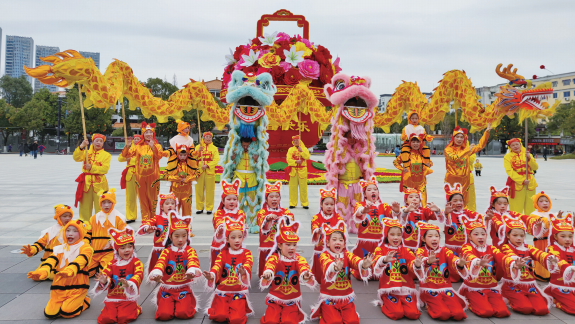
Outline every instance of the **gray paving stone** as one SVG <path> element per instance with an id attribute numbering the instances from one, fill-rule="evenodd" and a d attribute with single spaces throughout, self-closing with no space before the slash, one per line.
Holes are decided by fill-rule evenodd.
<path id="1" fill-rule="evenodd" d="M 27 291 L 39 283 L 27 278 L 26 275 L 17 273 L 0 273 L 0 287 L 2 287 L 2 293 L 23 293 Z"/>
<path id="2" fill-rule="evenodd" d="M 557 307 L 553 307 L 550 309 L 550 313 L 555 317 L 558 319 L 565 320 L 575 320 L 575 315 L 568 314 L 561 310 L 556 308 Z"/>
<path id="3" fill-rule="evenodd" d="M 0 272 L 2 272 L 9 268 L 13 267 L 19 263 L 27 261 L 20 258 L 8 258 L 0 257 Z"/>
<path id="4" fill-rule="evenodd" d="M 20 294 L 18 294 L 0 293 L 0 307 L 1 307 L 9 302 L 18 296 Z"/>
<path id="5" fill-rule="evenodd" d="M 49 294 L 24 294 L 18 296 L 0 308 L 0 318 L 4 320 L 23 320 L 46 319 L 44 315 L 44 309 L 49 299 Z"/>
<path id="6" fill-rule="evenodd" d="M 30 271 L 34 270 L 40 265 L 41 261 L 41 256 L 36 256 L 34 257 L 25 259 L 15 258 L 10 258 L 7 260 L 16 260 L 19 261 L 14 263 L 9 267 L 5 267 L 7 268 L 2 270 L 2 273 L 21 273 L 26 274 Z M 2 269 L 3 264 L 0 258 L 0 269 Z"/>

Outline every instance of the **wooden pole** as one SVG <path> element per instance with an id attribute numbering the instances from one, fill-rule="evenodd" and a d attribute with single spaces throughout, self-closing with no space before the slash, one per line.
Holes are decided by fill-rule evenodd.
<path id="1" fill-rule="evenodd" d="M 527 152 L 529 152 L 528 143 L 528 120 L 526 117 L 525 122 L 525 147 Z M 528 160 L 526 157 L 526 180 L 528 180 L 529 173 L 528 170 Z"/>
<path id="2" fill-rule="evenodd" d="M 457 109 L 455 109 L 455 127 L 457 127 L 458 120 L 457 119 Z"/>
<path id="3" fill-rule="evenodd" d="M 81 86 L 82 85 L 78 84 L 79 96 L 80 105 L 81 113 L 82 124 L 83 128 L 83 132 L 84 140 L 87 140 L 87 134 L 86 130 L 85 119 L 83 103 L 83 99 L 81 90 Z M 85 158 L 85 162 L 87 165 L 88 161 L 88 156 L 89 144 L 86 148 Z"/>
<path id="4" fill-rule="evenodd" d="M 198 125 L 198 144 L 201 148 L 202 146 L 202 137 L 200 123 L 199 109 L 197 107 L 196 109 Z M 200 152 L 200 159 L 199 157 L 200 164 L 203 160 L 203 152 Z M 201 169 L 200 172 L 202 172 Z"/>
<path id="5" fill-rule="evenodd" d="M 124 131 L 124 135 L 125 145 L 127 142 L 127 129 L 126 122 L 127 124 L 125 113 L 125 111 L 123 99 L 122 97 L 120 100 L 122 111 L 123 125 Z"/>

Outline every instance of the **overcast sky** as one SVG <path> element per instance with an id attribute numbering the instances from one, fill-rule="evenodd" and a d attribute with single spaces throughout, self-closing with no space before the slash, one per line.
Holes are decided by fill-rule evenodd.
<path id="1" fill-rule="evenodd" d="M 0 27 L 2 31 L 2 74 L 4 69 L 6 35 L 33 37 L 35 45 L 59 46 L 60 50 L 72 49 L 102 53 L 100 67 L 103 72 L 114 57 L 127 62 L 141 81 L 153 76 L 172 80 L 175 73 L 180 87 L 190 78 L 210 80 L 216 77 L 221 78 L 228 49 L 245 43 L 256 35 L 256 23 L 260 16 L 283 8 L 305 16 L 310 23 L 310 41 L 328 48 L 334 56 L 340 56 L 343 72 L 352 75 L 366 75 L 372 77 L 372 89 L 376 94 L 391 93 L 403 81 L 417 81 L 423 92 L 431 91 L 447 70 L 464 69 L 475 86 L 489 86 L 504 82 L 494 72 L 497 63 L 514 63 L 519 73 L 529 78 L 535 74 L 540 76 L 551 74 L 538 68 L 542 64 L 555 73 L 575 72 L 574 1 L 531 0 L 497 1 L 396 1 L 364 1 L 360 0 L 332 1 L 307 0 L 303 1 L 244 1 L 148 0 L 51 1 L 39 0 L 16 1 L 0 0 Z M 294 23 L 272 23 L 263 32 L 283 31 L 293 35 L 301 31 Z"/>

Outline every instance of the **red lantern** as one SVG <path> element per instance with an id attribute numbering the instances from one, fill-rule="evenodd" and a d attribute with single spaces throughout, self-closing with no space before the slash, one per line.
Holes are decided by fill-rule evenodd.
<path id="1" fill-rule="evenodd" d="M 533 77 L 533 79 L 537 79 L 537 75 L 533 75 L 532 79 Z"/>
<path id="2" fill-rule="evenodd" d="M 545 69 L 545 67 L 546 66 L 542 65 L 541 64 L 540 69 Z"/>

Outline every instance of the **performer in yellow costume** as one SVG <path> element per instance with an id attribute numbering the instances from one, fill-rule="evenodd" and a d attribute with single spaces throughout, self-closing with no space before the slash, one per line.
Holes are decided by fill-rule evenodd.
<path id="1" fill-rule="evenodd" d="M 177 120 L 177 129 L 178 135 L 171 138 L 169 142 L 172 149 L 176 150 L 178 145 L 185 145 L 192 148 L 194 147 L 194 143 L 193 139 L 189 136 L 190 128 L 190 124 L 181 120 Z"/>
<path id="2" fill-rule="evenodd" d="M 423 156 L 420 149 L 421 148 L 422 140 L 414 134 L 412 134 L 409 139 L 410 149 L 409 161 L 410 168 L 404 168 L 402 159 L 400 154 L 393 162 L 394 166 L 398 169 L 403 172 L 400 183 L 400 192 L 404 192 L 406 189 L 411 188 L 417 189 L 421 194 L 421 203 L 423 207 L 426 207 L 427 196 L 426 185 L 426 176 L 433 172 L 425 163 L 427 162 Z"/>
<path id="3" fill-rule="evenodd" d="M 457 182 L 461 184 L 465 207 L 470 210 L 476 211 L 475 196 L 475 187 L 472 181 L 473 177 L 471 174 L 473 165 L 470 157 L 483 149 L 488 141 L 491 127 L 489 124 L 482 137 L 477 145 L 473 144 L 469 145 L 468 140 L 468 130 L 457 126 L 453 131 L 451 140 L 444 150 L 445 157 L 446 171 L 444 182 L 450 184 L 453 188 Z"/>
<path id="4" fill-rule="evenodd" d="M 76 149 L 73 153 L 73 159 L 77 162 L 83 162 L 82 174 L 76 180 L 78 183 L 75 199 L 75 207 L 78 207 L 78 202 L 80 203 L 79 214 L 80 219 L 87 223 L 94 211 L 99 213 L 100 209 L 98 202 L 99 199 L 97 193 L 102 190 L 108 190 L 108 183 L 106 178 L 110 165 L 111 155 L 102 148 L 106 140 L 106 136 L 99 134 L 92 134 L 92 145 L 86 152 L 86 148 L 89 144 L 88 140 L 84 140 Z"/>
<path id="5" fill-rule="evenodd" d="M 309 205 L 307 189 L 307 163 L 306 161 L 310 159 L 310 153 L 298 135 L 292 137 L 293 147 L 289 148 L 286 159 L 288 164 L 289 182 L 289 204 L 290 208 L 295 208 L 298 202 L 298 187 L 301 203 L 304 209 L 308 209 Z"/>
<path id="6" fill-rule="evenodd" d="M 243 197 L 247 195 L 250 200 L 255 201 L 256 197 L 257 181 L 253 165 L 259 157 L 258 155 L 253 155 L 253 161 L 249 156 L 248 150 L 251 142 L 251 138 L 241 138 L 241 145 L 243 149 L 242 155 L 239 163 L 238 163 L 234 172 L 234 179 L 238 179 L 241 181 L 238 200 L 242 201 Z M 250 206 L 244 206 L 244 208 L 250 208 L 250 213 L 256 213 Z M 234 151 L 230 160 L 235 160 L 236 156 Z"/>
<path id="7" fill-rule="evenodd" d="M 203 213 L 204 205 L 208 215 L 211 214 L 214 207 L 215 183 L 215 168 L 219 162 L 219 153 L 217 148 L 213 143 L 213 134 L 209 132 L 204 133 L 202 142 L 196 151 L 196 159 L 198 160 L 199 170 L 199 174 L 196 186 L 196 204 L 197 214 Z"/>
<path id="8" fill-rule="evenodd" d="M 473 173 L 473 169 L 474 168 L 470 167 L 469 178 L 469 187 L 468 196 L 467 209 L 475 211 L 477 207 L 476 204 L 475 185 Z M 472 166 L 473 166 L 477 156 L 476 154 L 472 154 L 468 159 L 467 165 Z"/>
<path id="9" fill-rule="evenodd" d="M 78 316 L 85 310 L 90 307 L 90 299 L 87 295 L 90 286 L 87 269 L 87 266 L 92 258 L 93 250 L 83 239 L 85 235 L 86 231 L 85 225 L 79 220 L 72 220 L 62 228 L 61 239 L 64 243 L 54 248 L 53 254 L 36 270 L 28 273 L 28 278 L 35 280 L 45 280 L 54 268 L 56 271 L 50 291 L 50 299 L 44 310 L 44 315 L 48 318 L 53 319 L 58 317 L 71 318 Z"/>
<path id="10" fill-rule="evenodd" d="M 534 210 L 532 198 L 538 185 L 533 175 L 538 168 L 538 164 L 533 157 L 523 146 L 520 138 L 515 138 L 508 141 L 509 151 L 504 157 L 504 165 L 508 178 L 506 183 L 509 188 L 509 209 L 515 212 L 530 215 Z M 528 167 L 529 174 L 527 179 L 526 175 L 526 161 L 528 161 Z"/>
<path id="11" fill-rule="evenodd" d="M 118 157 L 118 162 L 127 162 L 127 166 L 122 173 L 121 182 L 121 189 L 126 189 L 126 213 L 127 223 L 132 223 L 136 221 L 137 217 L 137 189 L 135 175 L 136 158 L 125 158 L 121 153 Z M 135 135 L 132 143 L 129 149 L 133 149 L 135 145 L 137 145 L 142 138 L 142 135 Z"/>
<path id="12" fill-rule="evenodd" d="M 170 191 L 174 194 L 177 199 L 178 204 L 177 209 L 181 216 L 191 216 L 192 188 L 192 184 L 196 179 L 197 172 L 198 172 L 196 160 L 192 158 L 193 147 L 191 148 L 185 145 L 176 144 L 175 157 L 171 156 L 166 170 L 168 173 L 168 179 L 171 183 Z M 175 158 L 175 166 L 172 160 Z"/>
<path id="13" fill-rule="evenodd" d="M 160 175 L 159 160 L 163 157 L 168 157 L 169 153 L 163 150 L 161 145 L 156 142 L 155 135 L 155 123 L 148 124 L 143 121 L 141 127 L 144 140 L 140 142 L 131 149 L 131 140 L 129 139 L 121 154 L 125 158 L 134 158 L 136 165 L 135 171 L 136 179 L 136 185 L 138 189 L 138 197 L 140 201 L 141 217 L 142 221 L 148 220 L 155 215 L 155 210 L 160 186 L 159 181 L 156 182 Z"/>
<path id="14" fill-rule="evenodd" d="M 424 160 L 424 163 L 428 166 L 430 166 L 430 151 L 429 146 L 425 145 L 425 141 L 430 142 L 432 141 L 434 137 L 427 134 L 423 126 L 419 125 L 419 116 L 417 112 L 412 110 L 407 114 L 407 118 L 408 124 L 403 128 L 402 133 L 400 139 L 405 142 L 402 144 L 401 153 L 402 161 L 404 168 L 410 168 L 410 161 L 409 156 L 411 148 L 408 139 L 414 134 L 419 137 L 422 141 L 420 152 L 421 152 Z"/>

